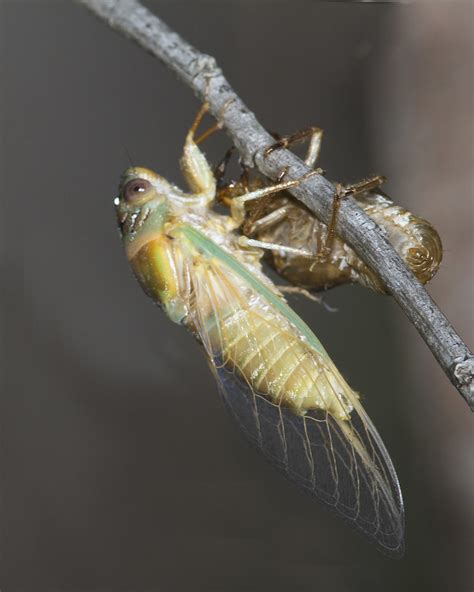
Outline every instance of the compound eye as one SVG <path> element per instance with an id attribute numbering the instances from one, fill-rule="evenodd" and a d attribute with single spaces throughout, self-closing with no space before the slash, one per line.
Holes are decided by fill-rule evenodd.
<path id="1" fill-rule="evenodd" d="M 123 195 L 126 201 L 130 202 L 139 199 L 143 198 L 146 194 L 152 187 L 151 183 L 148 180 L 140 178 L 129 180 L 125 186 L 123 190 Z"/>

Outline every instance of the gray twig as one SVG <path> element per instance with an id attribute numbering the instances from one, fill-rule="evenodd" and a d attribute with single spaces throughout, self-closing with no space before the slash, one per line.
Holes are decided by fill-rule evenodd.
<path id="1" fill-rule="evenodd" d="M 77 0 L 115 29 L 133 40 L 175 72 L 179 79 L 186 83 L 201 101 L 207 100 L 212 114 L 221 122 L 247 165 L 256 167 L 266 176 L 275 179 L 284 167 L 288 167 L 287 179 L 298 178 L 310 171 L 303 162 L 288 150 L 280 149 L 264 157 L 263 150 L 274 141 L 230 86 L 213 57 L 200 53 L 136 0 Z M 427 293 L 392 247 L 376 223 L 361 210 L 351 198 L 341 204 L 338 222 L 338 233 L 383 280 L 392 295 L 418 330 L 452 383 L 474 411 L 474 356 Z M 334 186 L 322 176 L 315 174 L 290 192 L 327 224 L 330 219 Z"/>

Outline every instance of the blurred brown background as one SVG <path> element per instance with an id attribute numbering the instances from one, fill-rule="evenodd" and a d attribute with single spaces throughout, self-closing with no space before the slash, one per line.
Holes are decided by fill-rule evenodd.
<path id="1" fill-rule="evenodd" d="M 198 345 L 146 299 L 130 273 L 116 231 L 112 200 L 129 151 L 134 163 L 148 166 L 179 183 L 178 162 L 185 134 L 198 106 L 191 93 L 156 61 L 71 2 L 1 2 L 2 219 L 3 341 L 4 385 L 1 396 L 0 587 L 2 591 L 119 590 L 258 592 L 266 591 L 472 591 L 473 517 L 472 416 L 412 327 L 392 300 L 356 287 L 339 288 L 326 297 L 340 312 L 331 314 L 315 304 L 297 299 L 291 302 L 314 329 L 354 388 L 359 391 L 397 466 L 407 510 L 407 553 L 401 561 L 388 560 L 349 527 L 289 484 L 249 447 L 224 411 Z M 332 178 L 350 182 L 374 171 L 388 175 L 387 193 L 437 226 L 445 247 L 444 264 L 428 290 L 472 347 L 473 161 L 473 12 L 471 4 L 433 3 L 407 5 L 289 2 L 150 2 L 146 4 L 199 49 L 215 55 L 232 84 L 267 127 L 285 133 L 313 124 L 326 129 L 321 164 Z M 211 160 L 217 159 L 229 142 L 222 136 L 205 147 Z"/>

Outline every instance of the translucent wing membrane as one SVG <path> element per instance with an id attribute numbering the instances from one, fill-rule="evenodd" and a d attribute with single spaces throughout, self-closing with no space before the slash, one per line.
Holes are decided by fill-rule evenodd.
<path id="1" fill-rule="evenodd" d="M 366 424 L 357 414 L 348 424 L 347 429 L 354 432 L 372 459 L 372 465 L 368 465 L 361 458 L 356 448 L 347 437 L 347 433 L 330 414 L 321 410 L 311 411 L 301 416 L 270 401 L 267 396 L 254 391 L 232 371 L 217 367 L 215 371 L 221 396 L 226 406 L 247 438 L 260 450 L 269 461 L 299 486 L 322 501 L 383 548 L 389 554 L 399 556 L 403 554 L 404 519 L 401 495 L 398 484 L 390 459 L 373 426 Z"/>
<path id="2" fill-rule="evenodd" d="M 193 261 L 188 270 L 195 302 L 192 325 L 207 351 L 223 400 L 245 435 L 277 467 L 301 487 L 324 502 L 381 546 L 387 553 L 402 555 L 404 522 L 402 500 L 397 478 L 386 449 L 373 425 L 360 404 L 357 396 L 345 382 L 324 350 L 316 348 L 319 342 L 301 334 L 278 307 L 272 306 L 264 296 L 268 287 L 257 290 L 239 270 L 221 257 L 202 257 L 202 253 L 191 249 L 189 260 Z"/>

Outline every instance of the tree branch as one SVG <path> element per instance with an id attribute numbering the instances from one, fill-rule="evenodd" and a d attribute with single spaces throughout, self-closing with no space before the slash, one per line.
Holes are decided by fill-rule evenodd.
<path id="1" fill-rule="evenodd" d="M 263 150 L 274 141 L 229 85 L 213 57 L 200 53 L 136 0 L 77 0 L 114 28 L 133 40 L 175 72 L 178 77 L 190 87 L 198 98 L 209 102 L 211 114 L 221 122 L 248 166 L 256 166 L 265 176 L 275 179 L 284 167 L 288 167 L 287 179 L 298 178 L 310 171 L 305 164 L 291 152 L 281 149 L 264 158 Z M 377 224 L 360 209 L 352 199 L 346 199 L 341 204 L 338 220 L 338 233 L 382 279 L 392 295 L 418 330 L 446 374 L 470 407 L 474 411 L 474 356 L 427 293 L 392 247 Z M 328 180 L 315 174 L 290 192 L 327 224 L 330 219 L 334 187 Z"/>

